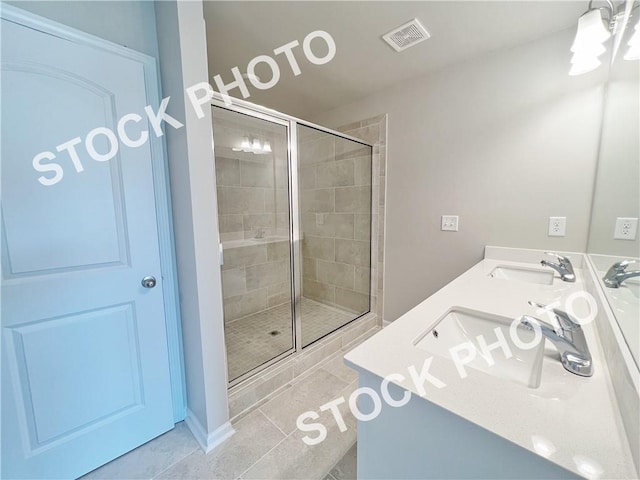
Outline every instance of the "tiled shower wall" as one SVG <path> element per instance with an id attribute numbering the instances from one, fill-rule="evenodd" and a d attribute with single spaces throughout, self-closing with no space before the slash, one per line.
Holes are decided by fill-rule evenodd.
<path id="1" fill-rule="evenodd" d="M 374 145 L 373 153 L 372 222 L 372 231 L 371 306 L 371 311 L 377 314 L 379 322 L 383 324 L 383 296 L 385 217 L 386 160 L 387 130 L 387 115 L 385 114 L 339 127 L 337 130 L 353 137 L 361 139 Z"/>
<path id="2" fill-rule="evenodd" d="M 303 296 L 348 310 L 357 315 L 369 310 L 371 233 L 371 164 L 370 147 L 306 127 L 299 128 L 300 193 L 303 266 Z"/>
<path id="3" fill-rule="evenodd" d="M 288 177 L 286 143 L 275 138 L 271 138 L 273 153 L 264 155 L 233 151 L 229 145 L 233 145 L 234 130 L 218 125 L 216 136 L 216 172 L 220 233 L 223 249 L 222 284 L 223 288 L 225 321 L 231 321 L 290 301 L 291 293 L 289 244 Z"/>

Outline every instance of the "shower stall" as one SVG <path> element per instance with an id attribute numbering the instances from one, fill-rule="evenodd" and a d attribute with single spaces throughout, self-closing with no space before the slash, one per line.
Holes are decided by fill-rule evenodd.
<path id="1" fill-rule="evenodd" d="M 222 259 L 222 279 L 226 346 L 229 382 L 234 385 L 289 355 L 301 350 L 370 311 L 371 291 L 372 146 L 360 140 L 272 111 L 249 105 L 229 105 L 217 100 L 212 103 L 218 212 Z"/>

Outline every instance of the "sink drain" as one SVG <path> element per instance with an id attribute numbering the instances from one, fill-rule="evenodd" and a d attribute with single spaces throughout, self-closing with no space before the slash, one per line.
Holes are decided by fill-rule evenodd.
<path id="1" fill-rule="evenodd" d="M 269 332 L 269 335 L 274 336 L 276 336 L 280 334 L 280 332 L 276 330 L 274 330 Z"/>
<path id="2" fill-rule="evenodd" d="M 437 330 L 433 330 L 433 336 L 436 338 L 438 338 L 439 334 Z"/>

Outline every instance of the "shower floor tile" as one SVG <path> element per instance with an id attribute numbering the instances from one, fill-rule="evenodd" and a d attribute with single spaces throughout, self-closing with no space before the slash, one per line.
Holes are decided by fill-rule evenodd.
<path id="1" fill-rule="evenodd" d="M 290 303 L 287 303 L 250 315 L 234 320 L 225 325 L 225 337 L 230 381 L 293 348 L 293 333 L 291 309 Z M 331 307 L 310 299 L 301 298 L 302 342 L 304 346 L 320 338 L 355 318 L 354 314 Z"/>

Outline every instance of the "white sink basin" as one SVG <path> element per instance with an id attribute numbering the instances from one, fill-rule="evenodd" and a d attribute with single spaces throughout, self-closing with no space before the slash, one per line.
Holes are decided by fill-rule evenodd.
<path id="1" fill-rule="evenodd" d="M 627 291 L 637 299 L 640 299 L 640 280 L 639 282 L 636 277 L 625 281 L 619 288 Z"/>
<path id="2" fill-rule="evenodd" d="M 433 327 L 422 335 L 414 342 L 414 346 L 436 356 L 450 359 L 466 370 L 478 370 L 495 377 L 536 389 L 540 384 L 544 344 L 544 340 L 540 341 L 535 347 L 527 350 L 519 347 L 513 342 L 510 332 L 510 326 L 513 320 L 508 318 L 458 307 L 452 307 Z M 516 333 L 521 342 L 530 343 L 534 338 L 534 333 L 522 325 L 518 325 Z M 501 348 L 488 350 L 485 345 L 491 346 L 499 340 L 499 334 L 495 329 L 501 332 L 510 355 Z"/>
<path id="3" fill-rule="evenodd" d="M 545 270 L 521 267 L 503 266 L 497 266 L 489 275 L 490 277 L 500 279 L 548 285 L 553 283 L 554 272 L 551 270 Z"/>

